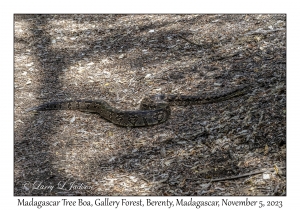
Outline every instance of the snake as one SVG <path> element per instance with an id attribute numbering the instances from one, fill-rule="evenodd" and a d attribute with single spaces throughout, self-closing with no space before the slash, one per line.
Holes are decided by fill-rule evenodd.
<path id="1" fill-rule="evenodd" d="M 26 112 L 36 111 L 59 110 L 77 110 L 85 112 L 96 113 L 100 115 L 103 118 L 119 126 L 130 127 L 137 127 L 150 126 L 162 123 L 166 121 L 170 118 L 171 112 L 170 106 L 184 106 L 205 104 L 219 102 L 243 95 L 249 90 L 249 85 L 241 85 L 231 89 L 226 89 L 220 92 L 211 92 L 194 95 L 183 95 L 163 94 L 149 95 L 143 98 L 141 102 L 138 110 L 121 110 L 114 107 L 104 100 L 84 100 L 86 99 L 75 100 L 55 101 L 42 104 L 38 106 L 26 109 Z"/>

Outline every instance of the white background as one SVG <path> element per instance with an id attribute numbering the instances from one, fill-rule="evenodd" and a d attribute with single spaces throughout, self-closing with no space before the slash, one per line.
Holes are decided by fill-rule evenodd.
<path id="1" fill-rule="evenodd" d="M 254 201 L 283 200 L 283 209 L 296 209 L 300 207 L 299 190 L 299 164 L 300 158 L 299 143 L 300 139 L 299 135 L 300 129 L 299 114 L 300 106 L 299 102 L 300 62 L 299 30 L 300 24 L 299 8 L 295 1 L 257 0 L 246 1 L 236 0 L 232 1 L 218 0 L 207 1 L 195 0 L 189 0 L 179 1 L 173 0 L 130 1 L 120 0 L 116 1 L 110 0 L 105 1 L 97 0 L 71 1 L 53 0 L 49 1 L 25 0 L 13 0 L 9 1 L 1 1 L 1 20 L 0 47 L 1 60 L 0 71 L 1 77 L 0 87 L 1 93 L 0 97 L 1 111 L 0 119 L 1 127 L 1 137 L 0 156 L 1 166 L 0 193 L 0 205 L 5 208 L 12 209 L 17 206 L 17 199 L 21 199 L 24 197 L 13 197 L 13 190 L 14 186 L 13 177 L 13 135 L 13 96 L 13 14 L 18 13 L 111 13 L 205 13 L 286 13 L 287 15 L 287 161 L 287 197 L 249 197 L 249 200 Z M 36 197 L 35 200 L 61 200 L 62 197 Z M 205 200 L 219 200 L 227 198 L 225 197 L 199 197 L 196 199 Z M 231 200 L 245 200 L 247 197 L 227 197 Z M 175 199 L 180 197 L 157 197 L 157 200 Z M 94 201 L 97 197 L 82 197 L 86 200 Z M 140 197 L 127 197 L 127 199 L 138 200 Z M 113 197 L 112 200 L 121 200 L 123 197 Z M 117 209 L 133 209 L 129 207 L 120 207 Z M 74 197 L 68 197 L 68 200 L 78 200 Z M 37 209 L 37 207 L 26 207 L 26 209 Z M 221 209 L 231 209 L 234 207 L 222 207 Z M 71 209 L 84 209 L 84 207 L 77 207 Z M 95 207 L 98 209 L 107 209 L 103 207 Z M 31 200 L 31 197 L 25 197 L 26 200 Z M 48 206 L 41 209 L 50 209 Z M 269 208 L 266 209 L 277 209 L 277 207 Z M 149 197 L 141 197 L 145 200 Z M 196 209 L 194 206 L 188 209 Z M 158 209 L 169 209 L 166 207 Z M 154 200 L 156 197 L 150 197 Z M 241 209 L 237 207 L 234 209 Z"/>

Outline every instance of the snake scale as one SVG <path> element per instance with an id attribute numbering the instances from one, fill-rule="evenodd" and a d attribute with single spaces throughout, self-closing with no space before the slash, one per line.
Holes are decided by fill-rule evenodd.
<path id="1" fill-rule="evenodd" d="M 242 85 L 232 89 L 228 89 L 219 93 L 213 92 L 196 95 L 167 95 L 163 94 L 159 95 L 150 95 L 146 97 L 141 101 L 139 110 L 126 111 L 117 109 L 113 107 L 103 100 L 77 100 L 59 101 L 46 103 L 39 106 L 27 109 L 26 111 L 35 111 L 58 110 L 77 110 L 86 112 L 97 113 L 102 117 L 111 122 L 119 126 L 134 127 L 150 126 L 162 123 L 169 119 L 171 112 L 170 106 L 180 106 L 195 105 L 218 102 L 222 101 L 245 94 L 250 87 L 247 85 Z"/>

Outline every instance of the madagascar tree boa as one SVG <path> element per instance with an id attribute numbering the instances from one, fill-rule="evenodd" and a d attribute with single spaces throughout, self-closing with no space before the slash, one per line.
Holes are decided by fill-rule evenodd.
<path id="1" fill-rule="evenodd" d="M 113 107 L 103 100 L 81 100 L 59 101 L 46 103 L 39 106 L 27 109 L 26 111 L 35 111 L 58 110 L 77 110 L 86 112 L 97 113 L 102 117 L 115 124 L 121 126 L 134 127 L 149 126 L 158 124 L 167 121 L 170 116 L 171 112 L 170 106 L 180 106 L 195 105 L 218 102 L 246 94 L 249 87 L 248 85 L 242 85 L 233 89 L 229 89 L 216 93 L 217 92 L 204 93 L 200 95 L 151 95 L 144 98 L 141 103 L 139 110 L 126 111 L 117 109 Z"/>

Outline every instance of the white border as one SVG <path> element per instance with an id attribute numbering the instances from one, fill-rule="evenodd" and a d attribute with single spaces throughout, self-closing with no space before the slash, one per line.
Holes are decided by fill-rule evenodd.
<path id="1" fill-rule="evenodd" d="M 287 154 L 288 158 L 287 197 L 276 198 L 272 197 L 272 200 L 284 200 L 284 205 L 283 209 L 291 208 L 299 206 L 298 200 L 298 196 L 299 183 L 297 177 L 299 170 L 297 163 L 299 158 L 299 149 L 299 137 L 298 139 L 300 105 L 298 101 L 299 95 L 299 89 L 297 88 L 299 81 L 299 39 L 299 15 L 295 1 L 255 0 L 249 1 L 224 1 L 220 0 L 206 1 L 195 0 L 175 1 L 152 0 L 150 1 L 96 1 L 86 0 L 80 2 L 55 0 L 49 1 L 25 0 L 4 1 L 1 5 L 1 51 L 1 100 L 1 148 L 1 190 L 1 206 L 8 207 L 17 206 L 17 199 L 22 197 L 13 197 L 13 90 L 13 14 L 16 13 L 165 13 L 271 13 L 287 13 L 287 31 L 288 35 L 287 46 L 288 79 L 287 108 Z M 249 197 L 253 200 L 268 200 L 268 197 Z M 53 200 L 60 199 L 60 197 L 50 197 L 49 199 Z M 231 199 L 239 199 L 244 197 L 228 197 Z M 93 200 L 97 197 L 86 197 L 84 198 Z M 212 199 L 209 197 L 201 197 L 204 199 Z M 216 199 L 221 199 L 225 197 L 216 197 Z M 45 199 L 45 197 L 39 197 L 39 199 Z M 119 197 L 113 197 L 117 199 L 122 199 Z"/>

